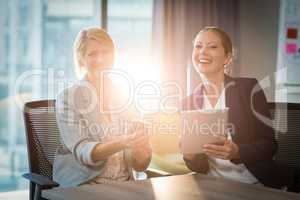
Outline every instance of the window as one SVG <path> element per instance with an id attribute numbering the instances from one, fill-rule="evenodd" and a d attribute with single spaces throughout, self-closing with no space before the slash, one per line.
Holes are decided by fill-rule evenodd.
<path id="1" fill-rule="evenodd" d="M 86 26 L 93 25 L 100 25 L 100 0 L 39 0 L 35 1 L 23 0 L 16 0 L 12 1 L 0 1 L 1 16 L 0 21 L 0 27 L 1 31 L 0 36 L 0 77 L 0 142 L 0 191 L 20 190 L 28 188 L 28 182 L 20 175 L 28 171 L 26 144 L 22 113 L 21 107 L 14 102 L 16 96 L 22 96 L 22 99 L 27 100 L 54 98 L 58 92 L 52 84 L 56 81 L 50 79 L 62 70 L 65 78 L 74 78 L 73 67 L 72 47 L 74 38 L 80 29 Z M 33 75 L 34 70 L 40 71 L 39 75 Z"/>
<path id="2" fill-rule="evenodd" d="M 54 99 L 59 90 L 56 79 L 75 80 L 75 75 L 73 65 L 73 42 L 80 29 L 87 26 L 101 26 L 101 0 L 12 0 L 10 1 L 0 1 L 0 10 L 1 14 L 0 21 L 0 133 L 0 192 L 27 189 L 29 183 L 20 175 L 28 171 L 26 144 L 22 113 L 22 105 L 16 104 L 15 97 L 20 97 L 24 101 L 40 99 Z M 152 0 L 108 0 L 107 5 L 107 29 L 116 42 L 118 51 L 117 66 L 121 66 L 127 72 L 140 73 L 150 59 L 151 52 Z"/>
<path id="3" fill-rule="evenodd" d="M 136 83 L 140 82 L 143 80 L 159 80 L 158 67 L 153 64 L 151 56 L 152 26 L 152 14 L 153 0 L 109 0 L 107 7 L 107 30 L 115 40 L 117 47 L 117 52 L 116 67 L 122 69 L 130 74 Z"/>

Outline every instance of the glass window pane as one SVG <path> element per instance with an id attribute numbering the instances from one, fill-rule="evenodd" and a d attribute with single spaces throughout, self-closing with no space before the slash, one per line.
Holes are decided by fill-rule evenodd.
<path id="1" fill-rule="evenodd" d="M 20 175 L 28 171 L 27 152 L 26 148 L 25 133 L 23 122 L 22 108 L 24 101 L 39 99 L 45 99 L 54 98 L 59 91 L 57 85 L 57 78 L 64 80 L 74 78 L 73 55 L 72 57 L 73 45 L 73 40 L 81 28 L 88 26 L 100 26 L 100 0 L 9 0 L 11 1 L 0 0 L 0 70 L 0 181 L 0 191 L 20 190 L 28 188 L 28 182 Z M 21 104 L 15 101 L 17 97 L 21 97 Z"/>
<path id="2" fill-rule="evenodd" d="M 152 65 L 151 54 L 152 14 L 153 0 L 110 0 L 108 3 L 108 18 L 107 25 L 108 31 L 115 41 L 116 42 L 117 50 L 116 67 L 124 70 L 131 75 L 136 83 L 148 79 L 153 80 L 157 80 L 159 76 L 157 66 Z M 152 71 L 155 73 L 145 73 L 145 69 L 150 72 Z"/>

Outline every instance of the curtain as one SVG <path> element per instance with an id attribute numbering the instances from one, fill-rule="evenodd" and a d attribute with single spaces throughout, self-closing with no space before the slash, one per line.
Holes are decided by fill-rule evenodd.
<path id="1" fill-rule="evenodd" d="M 200 29 L 206 26 L 218 26 L 228 33 L 232 40 L 235 49 L 238 53 L 239 47 L 239 0 L 228 0 L 224 1 L 218 0 L 154 0 L 153 11 L 153 54 L 155 59 L 160 61 L 161 67 L 161 79 L 164 81 L 176 81 L 184 91 L 184 95 L 188 93 L 187 88 L 193 87 L 199 80 L 198 76 L 193 68 L 191 59 L 193 46 L 192 43 L 194 38 Z M 239 59 L 235 58 L 230 75 L 236 75 L 239 73 Z"/>

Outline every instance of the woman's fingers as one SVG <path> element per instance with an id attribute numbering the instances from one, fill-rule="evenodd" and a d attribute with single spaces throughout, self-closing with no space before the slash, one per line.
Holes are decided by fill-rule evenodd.
<path id="1" fill-rule="evenodd" d="M 149 143 L 149 136 L 147 135 L 141 135 L 139 136 L 134 138 L 130 141 L 128 141 L 129 145 L 131 146 L 135 146 Z"/>
<path id="2" fill-rule="evenodd" d="M 209 156 L 221 159 L 226 160 L 226 156 L 218 154 L 211 153 L 209 152 L 204 153 L 208 156 Z"/>
<path id="3" fill-rule="evenodd" d="M 203 145 L 203 150 L 207 155 L 211 156 L 228 160 L 239 157 L 239 151 L 238 147 L 233 141 L 229 140 L 226 139 L 223 145 L 207 144 Z"/>
<path id="4" fill-rule="evenodd" d="M 136 148 L 141 147 L 146 145 L 150 145 L 149 142 L 149 136 L 147 133 L 147 129 L 145 128 L 144 123 L 138 121 L 134 121 L 128 132 L 129 134 L 128 136 L 127 134 L 126 143 L 127 143 L 126 146 L 132 148 Z"/>
<path id="5" fill-rule="evenodd" d="M 134 123 L 133 121 L 128 131 L 128 133 L 133 134 L 137 134 L 135 133 L 142 130 L 145 131 L 145 124 L 142 122 L 138 121 L 134 121 Z"/>
<path id="6" fill-rule="evenodd" d="M 206 154 L 211 156 L 225 158 L 228 154 L 228 152 L 221 151 L 217 150 L 210 149 L 206 149 L 202 151 L 204 151 L 205 154 L 206 152 Z"/>
<path id="7" fill-rule="evenodd" d="M 202 148 L 203 150 L 212 151 L 228 152 L 230 151 L 230 147 L 229 149 L 228 146 L 224 145 L 220 145 L 208 144 L 204 144 Z"/>
<path id="8" fill-rule="evenodd" d="M 149 136 L 145 135 L 145 136 L 139 138 L 131 143 L 131 145 L 132 151 L 134 155 L 142 155 L 146 156 L 147 155 L 151 155 L 152 149 L 151 151 L 151 147 L 149 141 Z"/>
<path id="9" fill-rule="evenodd" d="M 134 147 L 139 145 L 139 144 L 143 142 L 140 140 L 133 140 L 135 141 L 131 141 L 128 143 L 130 147 Z"/>
<path id="10" fill-rule="evenodd" d="M 216 158 L 225 159 L 229 156 L 230 152 L 230 148 L 226 145 L 227 141 L 228 140 L 224 137 L 219 137 L 221 145 L 211 144 L 205 144 L 202 146 L 203 152 L 209 156 L 216 157 Z"/>

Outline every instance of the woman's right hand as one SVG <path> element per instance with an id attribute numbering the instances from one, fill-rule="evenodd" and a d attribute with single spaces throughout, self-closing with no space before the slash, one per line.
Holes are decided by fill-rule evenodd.
<path id="1" fill-rule="evenodd" d="M 129 130 L 128 134 L 125 134 L 117 137 L 110 141 L 104 142 L 105 143 L 100 143 L 93 149 L 92 154 L 92 160 L 96 162 L 100 160 L 106 159 L 108 157 L 119 151 L 129 148 L 133 150 L 138 149 L 143 149 L 147 150 L 147 155 L 150 154 L 151 150 L 149 142 L 149 137 L 145 132 L 142 125 L 141 124 L 137 124 L 132 130 Z"/>
<path id="2" fill-rule="evenodd" d="M 139 122 L 134 122 L 133 127 L 128 130 L 128 133 L 122 136 L 123 138 L 123 143 L 126 148 L 131 148 L 143 146 L 147 145 L 149 142 L 149 136 L 147 133 L 147 131 L 143 123 Z"/>
<path id="3" fill-rule="evenodd" d="M 106 144 L 111 143 L 115 144 L 115 148 L 121 150 L 128 148 L 132 148 L 135 146 L 139 146 L 144 145 L 148 142 L 149 138 L 147 133 L 146 135 L 146 130 L 144 127 L 143 123 L 139 122 L 134 122 L 127 132 L 115 137 L 114 139 L 108 142 L 102 143 L 102 146 Z"/>

